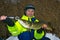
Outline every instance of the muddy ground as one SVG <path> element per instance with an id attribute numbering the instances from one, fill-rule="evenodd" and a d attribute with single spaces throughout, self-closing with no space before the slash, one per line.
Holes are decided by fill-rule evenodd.
<path id="1" fill-rule="evenodd" d="M 24 13 L 24 7 L 28 4 L 33 4 L 35 7 L 36 8 L 35 13 L 36 18 L 40 20 L 41 19 L 46 20 L 44 21 L 49 22 L 50 25 L 53 29 L 52 33 L 55 33 L 59 38 L 60 36 L 60 1 L 58 0 L 14 0 L 16 1 L 12 0 L 0 0 L 0 17 L 1 15 L 14 16 L 20 16 L 21 17 Z M 9 34 L 7 27 L 6 26 L 6 24 L 4 24 L 1 20 L 0 23 L 0 37 L 4 38 L 8 38 L 6 37 L 10 36 L 10 32 Z"/>

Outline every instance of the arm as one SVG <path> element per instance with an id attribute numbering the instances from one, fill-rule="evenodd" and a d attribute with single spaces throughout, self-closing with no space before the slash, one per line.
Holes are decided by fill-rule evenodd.
<path id="1" fill-rule="evenodd" d="M 46 21 L 42 20 L 40 20 L 39 23 L 41 24 L 41 28 L 37 30 L 37 33 L 42 33 L 43 30 L 45 33 L 45 30 L 47 27 L 48 26 Z"/>
<path id="2" fill-rule="evenodd" d="M 8 16 L 4 16 L 4 15 L 0 17 L 0 20 L 7 24 L 8 25 L 12 27 L 13 25 L 14 27 L 14 22 L 9 18 L 6 17 Z"/>

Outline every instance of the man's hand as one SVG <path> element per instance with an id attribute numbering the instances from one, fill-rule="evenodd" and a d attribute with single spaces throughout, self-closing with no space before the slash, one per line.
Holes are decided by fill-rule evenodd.
<path id="1" fill-rule="evenodd" d="M 8 17 L 3 15 L 1 17 L 0 15 L 0 20 L 4 20 Z"/>
<path id="2" fill-rule="evenodd" d="M 42 24 L 42 28 L 45 29 L 47 28 L 47 24 Z"/>

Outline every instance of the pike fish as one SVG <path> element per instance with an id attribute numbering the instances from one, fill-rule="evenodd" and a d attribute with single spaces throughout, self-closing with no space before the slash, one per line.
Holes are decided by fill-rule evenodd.
<path id="1" fill-rule="evenodd" d="M 33 23 L 32 22 L 24 21 L 19 19 L 18 22 L 19 20 L 20 24 L 26 28 L 38 30 L 38 29 L 42 28 L 42 26 L 44 23 L 37 22 Z M 52 28 L 48 26 L 46 29 L 47 30 L 53 31 L 52 30 Z"/>

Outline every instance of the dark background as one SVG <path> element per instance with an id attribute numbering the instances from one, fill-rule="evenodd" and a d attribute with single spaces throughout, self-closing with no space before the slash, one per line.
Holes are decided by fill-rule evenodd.
<path id="1" fill-rule="evenodd" d="M 1 15 L 14 16 L 20 16 L 21 17 L 23 15 L 24 11 L 24 7 L 28 4 L 33 4 L 35 7 L 36 8 L 35 13 L 36 18 L 40 20 L 41 19 L 42 19 L 48 22 L 52 25 L 53 30 L 52 33 L 55 33 L 59 38 L 60 36 L 60 0 L 0 0 L 0 17 Z M 4 24 L 4 23 L 0 21 L 0 37 L 5 38 L 7 38 L 9 35 L 10 37 L 10 35 L 6 26 L 6 24 Z"/>

